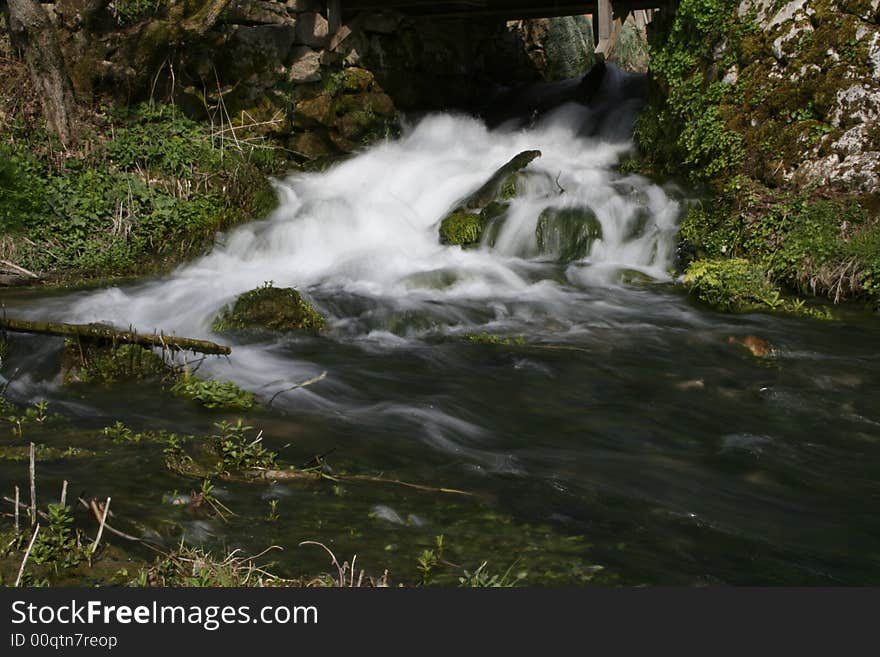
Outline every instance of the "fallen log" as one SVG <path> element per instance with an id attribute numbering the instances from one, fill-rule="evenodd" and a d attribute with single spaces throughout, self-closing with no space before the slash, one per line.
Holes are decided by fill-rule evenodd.
<path id="1" fill-rule="evenodd" d="M 28 333 L 66 337 L 74 337 L 99 342 L 118 344 L 135 344 L 147 347 L 157 347 L 173 351 L 190 351 L 212 355 L 227 355 L 232 352 L 229 347 L 208 341 L 175 336 L 162 333 L 156 334 L 144 334 L 129 330 L 120 330 L 104 324 L 74 324 L 55 322 L 42 322 L 0 317 L 0 332 L 4 331 L 22 333 Z"/>
<path id="2" fill-rule="evenodd" d="M 14 287 L 31 285 L 35 282 L 34 279 L 18 275 L 0 274 L 0 287 Z"/>
<path id="3" fill-rule="evenodd" d="M 0 266 L 6 269 L 22 276 L 25 276 L 32 279 L 39 279 L 40 277 L 36 274 L 16 264 L 6 260 L 0 259 Z"/>

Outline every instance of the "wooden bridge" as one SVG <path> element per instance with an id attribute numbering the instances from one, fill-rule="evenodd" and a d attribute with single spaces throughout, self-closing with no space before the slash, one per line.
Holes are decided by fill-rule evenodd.
<path id="1" fill-rule="evenodd" d="M 623 22 L 631 12 L 639 12 L 637 17 L 649 23 L 655 10 L 667 8 L 677 0 L 546 0 L 542 2 L 536 0 L 327 0 L 327 16 L 333 33 L 345 21 L 362 12 L 396 11 L 407 15 L 434 18 L 496 17 L 507 21 L 534 18 L 545 18 L 589 14 L 593 16 L 594 39 L 597 53 L 606 54 L 614 47 Z"/>

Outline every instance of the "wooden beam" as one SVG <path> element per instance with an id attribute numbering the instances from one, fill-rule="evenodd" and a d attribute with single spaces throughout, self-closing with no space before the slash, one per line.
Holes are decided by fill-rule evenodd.
<path id="1" fill-rule="evenodd" d="M 613 26 L 613 8 L 610 0 L 598 0 L 597 11 L 593 14 L 596 43 L 595 52 L 604 56 L 610 55 Z"/>
<path id="2" fill-rule="evenodd" d="M 342 24 L 342 15 L 341 0 L 327 0 L 327 17 L 329 34 L 331 37 L 337 33 Z"/>

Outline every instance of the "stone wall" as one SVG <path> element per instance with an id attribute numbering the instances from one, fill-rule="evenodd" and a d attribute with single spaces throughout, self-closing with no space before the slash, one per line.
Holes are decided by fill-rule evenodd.
<path id="1" fill-rule="evenodd" d="M 414 20 L 392 13 L 359 15 L 332 34 L 321 3 L 313 0 L 115 0 L 60 0 L 50 7 L 62 34 L 63 47 L 75 88 L 81 100 L 92 103 L 106 96 L 124 104 L 149 99 L 172 101 L 192 116 L 209 120 L 226 129 L 241 127 L 238 134 L 267 134 L 283 144 L 293 159 L 312 160 L 351 151 L 395 130 L 399 111 L 480 107 L 496 90 L 540 79 L 519 33 L 497 20 Z"/>

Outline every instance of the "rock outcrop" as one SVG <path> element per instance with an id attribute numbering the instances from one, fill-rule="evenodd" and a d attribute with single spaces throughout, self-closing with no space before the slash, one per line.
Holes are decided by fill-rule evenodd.
<path id="1" fill-rule="evenodd" d="M 638 126 L 638 138 L 648 171 L 685 177 L 708 188 L 712 198 L 692 208 L 682 226 L 682 253 L 701 259 L 747 258 L 778 284 L 802 293 L 827 295 L 836 301 L 850 297 L 867 297 L 880 304 L 880 64 L 880 0 L 683 0 L 674 12 L 663 14 L 650 26 L 652 93 Z"/>

